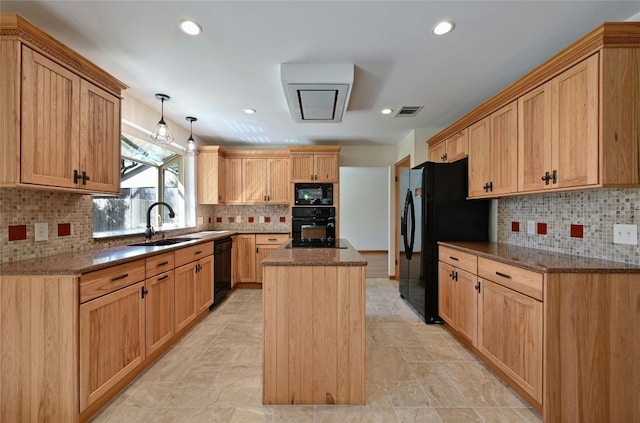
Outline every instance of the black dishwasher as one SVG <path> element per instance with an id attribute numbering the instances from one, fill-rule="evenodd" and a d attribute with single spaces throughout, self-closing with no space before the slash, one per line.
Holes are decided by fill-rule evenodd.
<path id="1" fill-rule="evenodd" d="M 228 237 L 214 241 L 214 301 L 210 308 L 210 309 L 218 305 L 226 296 L 231 288 L 232 245 L 232 237 Z"/>

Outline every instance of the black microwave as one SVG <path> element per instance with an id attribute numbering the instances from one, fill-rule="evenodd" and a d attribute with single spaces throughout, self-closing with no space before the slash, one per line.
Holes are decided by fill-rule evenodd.
<path id="1" fill-rule="evenodd" d="M 325 205 L 329 206 L 333 205 L 333 184 L 327 183 L 294 183 L 294 197 L 296 205 Z"/>

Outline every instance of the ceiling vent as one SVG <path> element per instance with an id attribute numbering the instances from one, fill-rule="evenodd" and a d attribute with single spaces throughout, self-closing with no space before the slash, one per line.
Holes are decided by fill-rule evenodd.
<path id="1" fill-rule="evenodd" d="M 422 106 L 402 106 L 395 115 L 395 117 L 411 117 L 417 115 L 417 113 L 424 107 Z"/>
<path id="2" fill-rule="evenodd" d="M 354 75 L 354 64 L 302 64 L 288 63 L 281 65 L 281 79 L 287 102 L 294 121 L 302 123 L 340 122 L 347 107 Z"/>

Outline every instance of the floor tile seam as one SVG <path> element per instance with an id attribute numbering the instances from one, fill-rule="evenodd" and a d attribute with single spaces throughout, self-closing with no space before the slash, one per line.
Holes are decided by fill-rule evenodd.
<path id="1" fill-rule="evenodd" d="M 436 413 L 436 418 L 437 416 L 439 422 L 442 423 L 442 420 L 437 412 L 436 408 L 427 406 L 422 407 L 408 406 L 397 406 L 397 407 L 392 404 L 392 408 L 394 409 L 394 413 L 396 414 L 396 419 L 399 423 L 400 421 L 399 416 L 397 410 L 396 411 L 397 408 L 401 409 L 404 408 L 409 409 L 422 408 L 433 409 Z"/>

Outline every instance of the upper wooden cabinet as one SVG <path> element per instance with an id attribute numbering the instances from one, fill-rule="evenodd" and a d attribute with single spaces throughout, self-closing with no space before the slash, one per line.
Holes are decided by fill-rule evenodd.
<path id="1" fill-rule="evenodd" d="M 517 102 L 514 101 L 469 128 L 469 197 L 489 197 L 517 191 Z"/>
<path id="2" fill-rule="evenodd" d="M 226 181 L 224 152 L 217 146 L 203 146 L 198 148 L 197 165 L 197 200 L 199 204 L 221 204 L 226 202 L 225 193 Z"/>
<path id="3" fill-rule="evenodd" d="M 243 203 L 260 203 L 289 204 L 289 159 L 285 158 L 270 159 L 252 158 L 242 159 L 243 179 Z"/>
<path id="4" fill-rule="evenodd" d="M 443 142 L 429 146 L 429 156 L 428 160 L 434 162 L 454 162 L 468 156 L 469 149 L 468 140 L 468 131 L 466 129 L 452 136 Z"/>
<path id="5" fill-rule="evenodd" d="M 241 204 L 243 201 L 243 191 L 242 158 L 227 158 L 225 161 L 225 204 Z"/>
<path id="6" fill-rule="evenodd" d="M 311 146 L 307 147 L 289 147 L 291 175 L 291 182 L 322 182 L 335 183 L 339 182 L 339 146 Z"/>
<path id="7" fill-rule="evenodd" d="M 121 92 L 126 86 L 52 38 L 18 15 L 6 13 L 0 16 L 0 55 L 3 65 L 0 82 L 3 87 L 0 141 L 2 148 L 0 185 L 44 188 L 91 193 L 120 193 L 120 136 Z"/>
<path id="8" fill-rule="evenodd" d="M 465 128 L 469 129 L 469 197 L 497 197 L 514 194 L 605 187 L 640 186 L 640 127 L 637 123 L 637 115 L 640 108 L 640 22 L 624 22 L 603 24 L 435 136 L 428 141 L 430 146 L 438 145 Z M 493 191 L 485 192 L 486 179 L 487 153 L 492 161 L 506 167 L 492 170 L 490 177 L 500 176 L 500 188 L 493 180 Z M 510 115 L 496 120 L 495 113 L 517 102 L 517 126 Z M 514 128 L 517 128 L 517 144 L 505 143 Z M 490 116 L 494 116 L 489 128 L 482 128 L 482 121 Z M 481 137 L 491 146 L 479 146 L 477 137 Z M 517 165 L 512 160 L 515 149 Z M 473 175 L 485 175 L 477 180 Z M 503 144 L 494 137 L 502 137 Z"/>

